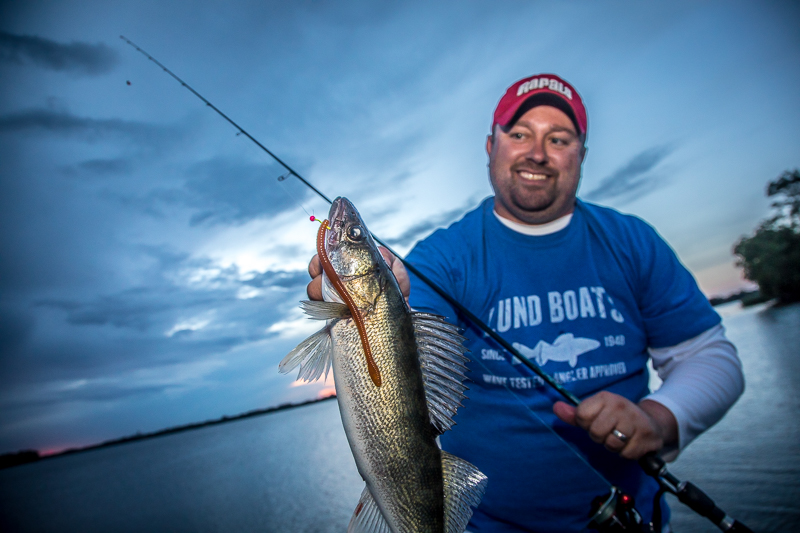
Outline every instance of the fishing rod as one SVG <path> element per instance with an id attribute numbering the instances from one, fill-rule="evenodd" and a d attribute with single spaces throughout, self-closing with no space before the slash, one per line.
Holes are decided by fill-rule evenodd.
<path id="1" fill-rule="evenodd" d="M 120 35 L 121 39 L 144 55 L 177 81 L 238 130 L 240 134 L 244 135 L 270 156 L 287 170 L 289 174 L 294 176 L 329 203 L 333 203 L 330 199 L 306 180 L 287 164 L 277 156 L 209 101 L 165 66 L 152 56 L 124 36 Z"/>
<path id="2" fill-rule="evenodd" d="M 638 463 L 646 474 L 654 478 L 660 486 L 656 502 L 665 491 L 673 494 L 683 503 L 702 516 L 707 518 L 723 531 L 734 533 L 753 533 L 745 525 L 729 516 L 715 504 L 713 500 L 692 483 L 680 480 L 668 471 L 664 460 L 653 451 L 639 459 Z M 397 253 L 373 233 L 373 238 L 400 260 L 407 270 L 416 276 L 456 309 L 463 316 L 514 356 L 572 405 L 577 406 L 581 400 L 520 352 L 464 306 Z M 610 495 L 593 502 L 593 513 L 591 527 L 605 531 L 632 531 L 631 526 L 641 531 L 641 521 L 628 496 L 621 493 L 613 486 Z M 281 178 L 294 176 L 329 204 L 334 203 L 330 199 L 203 96 L 154 57 L 124 36 L 119 37 L 158 66 L 260 148 L 289 172 Z M 655 526 L 660 532 L 660 521 Z"/>

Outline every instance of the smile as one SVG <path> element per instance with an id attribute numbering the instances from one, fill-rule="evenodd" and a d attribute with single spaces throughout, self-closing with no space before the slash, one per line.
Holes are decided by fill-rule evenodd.
<path id="1" fill-rule="evenodd" d="M 518 171 L 518 175 L 522 178 L 526 180 L 533 181 L 538 181 L 547 179 L 547 175 L 540 173 L 534 173 L 527 171 Z"/>

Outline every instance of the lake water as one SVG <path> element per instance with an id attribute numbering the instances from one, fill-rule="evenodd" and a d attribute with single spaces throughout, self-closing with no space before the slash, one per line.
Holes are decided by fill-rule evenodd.
<path id="1" fill-rule="evenodd" d="M 88 532 L 209 532 L 214 531 L 343 533 L 363 487 L 344 437 L 335 400 L 302 407 L 172 435 L 47 460 L 0 471 L 0 531 Z M 693 481 L 715 499 L 722 508 L 758 532 L 800 531 L 800 363 L 800 305 L 774 309 L 761 306 L 744 310 L 731 303 L 721 309 L 729 336 L 738 345 L 747 381 L 746 393 L 723 420 L 692 444 L 670 468 L 677 477 Z M 672 499 L 674 530 L 678 533 L 711 532 L 719 530 Z"/>

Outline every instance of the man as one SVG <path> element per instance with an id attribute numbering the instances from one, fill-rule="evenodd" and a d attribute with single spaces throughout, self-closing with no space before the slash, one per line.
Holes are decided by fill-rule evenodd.
<path id="1" fill-rule="evenodd" d="M 414 276 L 409 280 L 401 262 L 386 254 L 403 287 L 410 287 L 409 302 L 414 309 L 443 315 L 465 329 L 471 357 L 469 398 L 456 416 L 457 427 L 441 436 L 442 448 L 475 464 L 489 477 L 488 489 L 468 528 L 472 532 L 579 531 L 587 525 L 590 502 L 614 484 L 633 497 L 646 522 L 651 520 L 657 484 L 632 461 L 653 450 L 671 459 L 700 433 L 718 421 L 741 394 L 744 384 L 735 348 L 725 339 L 720 319 L 667 244 L 642 220 L 577 200 L 576 195 L 586 150 L 587 116 L 581 97 L 571 85 L 555 75 L 544 74 L 522 79 L 509 88 L 497 106 L 486 146 L 490 179 L 495 194 L 461 220 L 419 242 L 406 259 L 583 400 L 577 408 L 568 405 L 474 325 L 465 321 L 449 304 Z M 647 360 L 651 358 L 664 383 L 657 392 L 649 393 Z M 318 276 L 309 286 L 309 297 L 321 299 Z M 313 278 L 321 273 L 316 257 L 308 269 Z"/>

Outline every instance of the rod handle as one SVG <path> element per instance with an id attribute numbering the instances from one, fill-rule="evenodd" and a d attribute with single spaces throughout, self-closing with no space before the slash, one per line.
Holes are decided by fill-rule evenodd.
<path id="1" fill-rule="evenodd" d="M 752 531 L 743 524 L 726 515 L 724 511 L 717 506 L 713 500 L 695 485 L 690 482 L 684 482 L 680 484 L 677 496 L 680 501 L 688 506 L 702 516 L 706 517 L 716 525 L 723 531 L 732 532 L 752 533 Z"/>
<path id="2" fill-rule="evenodd" d="M 723 531 L 734 533 L 753 533 L 748 527 L 732 518 L 719 508 L 711 498 L 695 485 L 690 482 L 681 482 L 667 471 L 665 461 L 653 451 L 640 458 L 639 463 L 645 473 L 657 479 L 664 489 L 674 493 L 680 502 L 686 505 L 700 515 L 707 518 Z"/>
<path id="3" fill-rule="evenodd" d="M 649 452 L 639 459 L 639 464 L 646 474 L 652 477 L 658 478 L 661 474 L 665 466 L 665 461 L 654 452 Z"/>
<path id="4" fill-rule="evenodd" d="M 678 499 L 702 516 L 709 518 L 714 524 L 719 524 L 724 520 L 726 515 L 724 511 L 717 506 L 713 500 L 695 485 L 690 482 L 683 482 L 680 486 L 677 495 Z"/>

